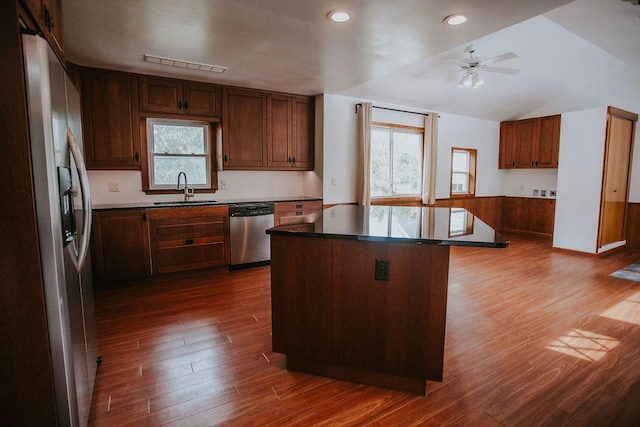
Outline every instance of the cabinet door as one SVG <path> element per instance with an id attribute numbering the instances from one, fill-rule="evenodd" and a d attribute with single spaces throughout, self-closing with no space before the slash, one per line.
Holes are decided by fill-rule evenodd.
<path id="1" fill-rule="evenodd" d="M 137 79 L 133 76 L 121 73 L 87 69 L 81 69 L 83 134 L 84 138 L 86 163 L 88 169 L 140 169 L 140 148 L 138 124 L 138 94 Z"/>
<path id="2" fill-rule="evenodd" d="M 223 95 L 223 155 L 224 167 L 228 169 L 255 169 L 267 166 L 266 151 L 266 94 L 261 92 L 236 89 L 225 89 Z"/>
<path id="3" fill-rule="evenodd" d="M 539 134 L 539 127 L 540 123 L 539 119 L 527 119 L 517 121 L 516 132 L 517 137 L 516 138 L 517 143 L 515 153 L 516 153 L 515 164 L 517 168 L 531 168 L 536 166 L 535 153 L 538 144 Z"/>
<path id="4" fill-rule="evenodd" d="M 537 155 L 534 160 L 536 163 L 536 167 L 543 168 L 554 168 L 558 167 L 559 142 L 560 128 L 560 115 L 554 115 L 540 118 L 540 127 L 538 144 L 537 149 Z"/>
<path id="5" fill-rule="evenodd" d="M 500 141 L 499 164 L 499 169 L 509 169 L 515 167 L 516 130 L 516 121 L 508 121 L 506 122 L 501 122 L 500 127 Z"/>
<path id="6" fill-rule="evenodd" d="M 286 169 L 294 165 L 292 163 L 293 158 L 292 149 L 292 121 L 291 100 L 289 96 L 279 95 L 269 95 L 268 112 L 269 133 L 268 156 L 268 163 L 269 167 Z"/>
<path id="7" fill-rule="evenodd" d="M 149 252 L 149 237 L 148 224 L 145 212 L 137 209 L 132 210 L 94 211 L 92 246 L 93 263 L 96 279 L 100 281 L 114 279 L 149 275 L 151 270 Z"/>
<path id="8" fill-rule="evenodd" d="M 63 17 L 61 0 L 42 0 L 43 8 L 45 29 L 44 27 L 43 30 L 47 39 L 54 50 L 61 60 L 64 61 L 64 42 L 63 21 Z"/>
<path id="9" fill-rule="evenodd" d="M 177 80 L 156 78 L 140 77 L 140 109 L 146 112 L 169 113 L 182 113 L 183 107 L 183 86 L 182 82 Z"/>
<path id="10" fill-rule="evenodd" d="M 203 83 L 188 82 L 184 84 L 184 89 L 183 112 L 194 115 L 198 115 L 216 117 L 220 116 L 221 112 L 221 94 L 220 87 Z"/>
<path id="11" fill-rule="evenodd" d="M 314 153 L 315 149 L 314 142 L 315 131 L 314 124 L 314 102 L 313 98 L 305 97 L 292 97 L 293 124 L 292 139 L 293 146 L 291 153 L 293 160 L 293 165 L 296 169 L 307 170 L 314 170 Z"/>

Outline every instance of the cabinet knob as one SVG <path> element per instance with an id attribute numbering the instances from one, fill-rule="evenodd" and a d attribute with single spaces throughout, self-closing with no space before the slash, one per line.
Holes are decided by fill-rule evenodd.
<path id="1" fill-rule="evenodd" d="M 183 108 L 184 110 L 188 110 L 188 102 L 185 100 L 183 103 Z"/>
<path id="2" fill-rule="evenodd" d="M 223 158 L 224 162 L 227 162 L 228 160 L 228 156 L 225 154 Z"/>
<path id="3" fill-rule="evenodd" d="M 181 110 L 183 109 L 183 105 L 182 101 L 178 101 L 177 106 L 178 109 Z"/>

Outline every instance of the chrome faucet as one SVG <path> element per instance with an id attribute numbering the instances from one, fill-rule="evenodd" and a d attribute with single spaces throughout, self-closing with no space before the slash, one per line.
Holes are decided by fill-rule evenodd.
<path id="1" fill-rule="evenodd" d="M 177 190 L 181 190 L 180 186 L 181 176 L 184 176 L 184 185 L 183 189 L 184 193 L 184 201 L 189 201 L 189 199 L 195 195 L 195 191 L 194 188 L 189 188 L 188 185 L 186 172 L 182 171 L 178 173 L 177 182 Z"/>

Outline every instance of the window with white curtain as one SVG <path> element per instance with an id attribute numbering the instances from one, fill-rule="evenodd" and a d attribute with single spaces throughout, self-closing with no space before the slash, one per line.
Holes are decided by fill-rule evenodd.
<path id="1" fill-rule="evenodd" d="M 398 198 L 421 197 L 424 143 L 424 129 L 390 124 L 374 123 L 371 129 L 371 153 L 370 178 L 371 198 Z"/>

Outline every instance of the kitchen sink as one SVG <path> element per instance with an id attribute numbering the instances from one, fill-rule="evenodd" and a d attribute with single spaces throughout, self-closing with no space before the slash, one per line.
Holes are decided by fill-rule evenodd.
<path id="1" fill-rule="evenodd" d="M 216 201 L 214 200 L 203 200 L 201 201 L 162 201 L 154 202 L 155 205 L 168 205 L 172 206 L 179 205 L 204 205 L 216 203 Z"/>

